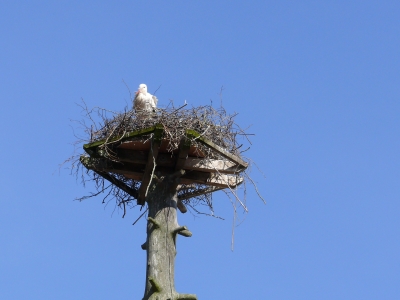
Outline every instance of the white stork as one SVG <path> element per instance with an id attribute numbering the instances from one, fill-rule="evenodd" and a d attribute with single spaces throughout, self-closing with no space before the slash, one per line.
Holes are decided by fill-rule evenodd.
<path id="1" fill-rule="evenodd" d="M 149 112 L 147 113 L 155 112 L 158 101 L 157 97 L 147 92 L 147 85 L 145 84 L 140 84 L 138 89 L 136 93 L 135 92 L 135 97 L 133 102 L 135 111 L 138 113 L 144 113 Z"/>

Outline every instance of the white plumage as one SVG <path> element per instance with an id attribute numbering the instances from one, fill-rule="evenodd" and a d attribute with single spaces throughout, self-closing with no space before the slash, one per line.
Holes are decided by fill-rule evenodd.
<path id="1" fill-rule="evenodd" d="M 147 92 L 147 85 L 145 84 L 140 84 L 137 92 L 136 93 L 134 100 L 134 108 L 137 113 L 142 112 L 155 112 L 158 100 L 157 97 Z"/>

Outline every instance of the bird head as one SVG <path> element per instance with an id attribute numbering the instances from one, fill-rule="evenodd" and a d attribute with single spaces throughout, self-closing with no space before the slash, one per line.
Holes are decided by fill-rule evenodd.
<path id="1" fill-rule="evenodd" d="M 136 94 L 141 93 L 145 95 L 147 94 L 147 85 L 145 84 L 140 84 L 137 92 L 136 93 Z"/>

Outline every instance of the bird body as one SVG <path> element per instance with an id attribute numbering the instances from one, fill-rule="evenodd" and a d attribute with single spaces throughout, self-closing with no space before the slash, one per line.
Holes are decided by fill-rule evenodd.
<path id="1" fill-rule="evenodd" d="M 138 113 L 151 112 L 155 112 L 158 100 L 157 97 L 147 92 L 147 85 L 143 84 L 140 84 L 137 92 L 136 93 L 135 97 L 133 102 L 135 111 Z"/>

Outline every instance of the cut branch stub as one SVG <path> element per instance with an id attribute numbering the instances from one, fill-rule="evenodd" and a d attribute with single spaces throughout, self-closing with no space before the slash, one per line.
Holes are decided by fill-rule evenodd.
<path id="1" fill-rule="evenodd" d="M 197 299 L 196 295 L 192 294 L 179 294 L 176 299 L 177 300 L 197 300 Z"/>
<path id="2" fill-rule="evenodd" d="M 177 234 L 187 237 L 191 237 L 192 235 L 192 233 L 188 230 L 186 226 L 181 226 L 179 227 L 175 229 L 174 228 L 173 234 Z"/>
<path id="3" fill-rule="evenodd" d="M 153 289 L 157 292 L 161 292 L 162 290 L 162 289 L 159 284 L 158 284 L 154 278 L 150 277 L 148 279 L 151 284 Z"/>
<path id="4" fill-rule="evenodd" d="M 160 228 L 160 224 L 154 219 L 152 217 L 148 217 L 148 221 L 153 224 L 153 228 L 155 229 Z"/>

